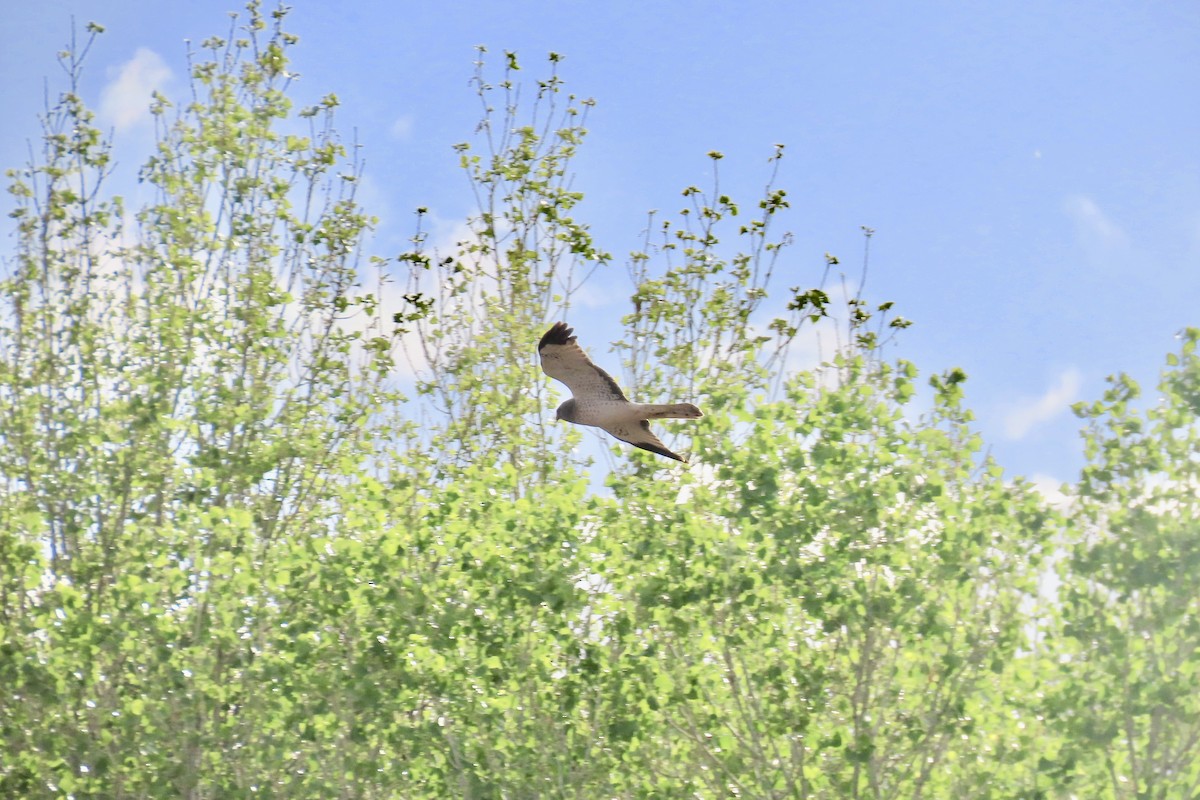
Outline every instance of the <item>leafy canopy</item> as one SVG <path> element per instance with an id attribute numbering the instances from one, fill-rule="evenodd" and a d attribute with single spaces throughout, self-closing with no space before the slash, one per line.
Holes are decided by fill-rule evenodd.
<path id="1" fill-rule="evenodd" d="M 505 53 L 498 81 L 481 47 L 473 83 L 483 114 L 475 139 L 455 146 L 478 207 L 452 253 L 432 252 L 422 230 L 395 260 L 367 255 L 374 220 L 355 198 L 362 165 L 334 128 L 335 95 L 300 110 L 290 101 L 288 10 L 251 3 L 229 31 L 191 54 L 191 93 L 153 99 L 158 144 L 139 174 L 154 196 L 137 210 L 111 194 L 112 149 L 79 92 L 83 59 L 102 27 L 63 56 L 68 85 L 45 113 L 34 158 L 9 174 L 15 236 L 0 303 L 0 795 L 28 797 L 798 797 L 1193 797 L 1200 789 L 1195 681 L 1200 654 L 1196 581 L 1200 368 L 1193 329 L 1166 363 L 1156 406 L 1140 411 L 1137 385 L 1121 375 L 1100 401 L 1080 406 L 1088 464 L 1061 513 L 983 454 L 958 368 L 929 376 L 885 348 L 910 323 L 848 284 L 832 254 L 778 298 L 771 279 L 807 274 L 781 225 L 796 198 L 778 186 L 779 147 L 761 197 L 745 203 L 722 191 L 716 152 L 710 188 L 687 187 L 678 214 L 652 214 L 623 274 L 587 228 L 572 166 L 592 103 L 567 92 L 554 53 L 545 78 L 526 81 L 516 53 Z M 587 282 L 628 280 L 632 290 L 617 351 L 637 397 L 687 397 L 708 412 L 688 433 L 689 471 L 625 449 L 598 491 L 575 431 L 544 422 L 554 400 L 531 350 L 547 321 L 570 313 Z M 835 344 L 820 364 L 798 364 L 795 348 L 817 333 Z M 402 357 L 417 375 L 406 398 L 393 371 Z"/>

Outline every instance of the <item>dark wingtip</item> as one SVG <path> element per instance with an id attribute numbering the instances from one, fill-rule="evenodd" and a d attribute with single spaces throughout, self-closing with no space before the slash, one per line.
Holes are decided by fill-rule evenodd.
<path id="1" fill-rule="evenodd" d="M 556 322 L 541 338 L 538 345 L 539 352 L 544 347 L 548 345 L 566 345 L 571 343 L 576 337 L 572 336 L 573 328 L 568 327 L 565 322 Z"/>
<path id="2" fill-rule="evenodd" d="M 638 448 L 666 457 L 676 460 L 686 465 L 688 463 L 686 459 L 669 450 L 664 447 L 658 447 L 652 444 L 646 443 L 628 442 Z"/>

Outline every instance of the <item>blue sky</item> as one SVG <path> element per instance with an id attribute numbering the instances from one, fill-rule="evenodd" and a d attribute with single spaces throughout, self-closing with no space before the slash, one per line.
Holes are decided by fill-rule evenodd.
<path id="1" fill-rule="evenodd" d="M 301 101 L 333 91 L 340 96 L 339 129 L 356 130 L 367 161 L 367 209 L 383 218 L 373 249 L 390 255 L 401 250 L 419 204 L 449 225 L 470 213 L 470 195 L 450 145 L 470 138 L 479 110 L 468 83 L 476 44 L 487 44 L 499 69 L 502 50 L 517 50 L 530 78 L 539 77 L 548 50 L 567 56 L 559 70 L 572 92 L 596 99 L 574 186 L 588 195 L 581 212 L 602 247 L 618 256 L 614 280 L 625 280 L 620 257 L 636 247 L 649 209 L 679 209 L 681 188 L 710 181 L 709 150 L 721 150 L 722 189 L 749 204 L 763 187 L 774 142 L 788 145 L 779 183 L 789 191 L 793 209 L 783 225 L 795 235 L 776 286 L 809 285 L 818 278 L 826 251 L 856 265 L 862 253 L 860 226 L 875 228 L 868 296 L 896 301 L 898 312 L 915 322 L 893 351 L 929 372 L 960 365 L 969 373 L 968 401 L 994 454 L 1010 473 L 1069 481 L 1083 461 L 1070 401 L 1098 397 L 1106 374 L 1127 370 L 1148 388 L 1180 328 L 1200 322 L 1200 4 L 1185 2 L 684 3 L 680 2 L 328 3 L 295 0 L 289 28 L 302 39 L 294 61 Z M 178 94 L 185 88 L 184 41 L 227 31 L 231 1 L 45 0 L 8 5 L 0 57 L 0 160 L 6 168 L 23 162 L 48 77 L 52 93 L 62 87 L 54 55 L 68 40 L 71 22 L 99 21 L 108 28 L 92 52 L 83 92 L 118 136 L 127 186 L 150 138 L 141 110 L 150 85 Z M 625 307 L 617 304 L 579 310 L 571 321 L 598 362 L 617 370 L 607 344 Z"/>

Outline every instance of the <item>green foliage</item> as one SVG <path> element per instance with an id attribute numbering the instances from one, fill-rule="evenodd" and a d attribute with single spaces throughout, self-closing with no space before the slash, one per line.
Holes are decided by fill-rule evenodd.
<path id="1" fill-rule="evenodd" d="M 477 140 L 456 146 L 478 206 L 452 251 L 432 254 L 423 231 L 395 265 L 362 255 L 373 221 L 354 199 L 360 168 L 331 125 L 336 96 L 295 112 L 289 99 L 287 14 L 250 4 L 244 19 L 193 56 L 190 100 L 154 99 L 158 145 L 140 175 L 156 196 L 131 214 L 106 192 L 111 150 L 76 89 L 87 42 L 64 55 L 71 86 L 47 112 L 37 160 L 10 174 L 16 236 L 0 317 L 0 796 L 29 797 L 498 797 L 629 798 L 1193 797 L 1197 792 L 1197 458 L 1200 373 L 1194 330 L 1167 363 L 1156 408 L 1136 411 L 1137 386 L 1122 376 L 1099 403 L 1081 406 L 1089 463 L 1063 515 L 981 453 L 959 368 L 932 375 L 923 391 L 915 365 L 889 356 L 885 344 L 909 323 L 858 289 L 850 291 L 833 255 L 781 300 L 769 293 L 791 237 L 776 232 L 791 201 L 773 174 L 756 202 L 690 186 L 678 215 L 652 223 L 627 265 L 632 291 L 621 350 L 632 392 L 700 403 L 687 470 L 627 449 L 600 492 L 573 450 L 580 434 L 544 423 L 555 400 L 532 349 L 548 321 L 567 315 L 588 280 L 609 280 L 613 260 L 592 240 L 570 172 L 591 103 L 566 93 L 552 52 L 548 72 L 522 100 L 518 55 L 505 52 L 502 80 L 490 84 L 482 49 L 474 80 L 483 113 Z M 823 364 L 796 368 L 788 348 L 817 326 L 838 343 Z M 395 392 L 390 374 L 401 335 L 417 375 L 415 403 Z M 380 286 L 396 265 L 409 271 L 398 307 L 385 307 Z"/>
<path id="2" fill-rule="evenodd" d="M 1062 659 L 1048 694 L 1048 716 L 1066 740 L 1059 765 L 1088 796 L 1122 798 L 1194 797 L 1200 788 L 1200 698 L 1194 688 L 1200 669 L 1200 597 L 1196 590 L 1200 569 L 1200 425 L 1200 357 L 1197 352 L 1200 329 L 1183 331 L 1181 352 L 1170 354 L 1158 385 L 1159 401 L 1144 413 L 1136 408 L 1140 387 L 1127 375 L 1116 376 L 1100 401 L 1077 404 L 1076 413 L 1087 422 L 1084 445 L 1090 460 L 1076 489 L 1068 533 L 1069 558 L 1061 562 Z"/>
<path id="3" fill-rule="evenodd" d="M 630 650 L 653 654 L 655 681 L 644 701 L 654 713 L 648 729 L 666 732 L 673 753 L 667 786 L 690 777 L 703 796 L 717 796 L 734 787 L 741 796 L 876 797 L 939 796 L 973 778 L 959 766 L 986 755 L 986 700 L 1000 691 L 1000 676 L 1022 641 L 1021 600 L 1031 589 L 1039 562 L 1019 556 L 1010 543 L 1020 541 L 1025 552 L 1039 548 L 1045 515 L 1030 491 L 1004 485 L 997 470 L 970 458 L 979 446 L 952 387 L 938 391 L 933 411 L 916 424 L 904 420 L 916 371 L 910 364 L 874 365 L 861 354 L 838 358 L 844 380 L 828 385 L 803 374 L 788 382 L 783 399 L 756 407 L 743 438 L 727 435 L 705 453 L 715 471 L 652 499 L 637 481 L 619 482 L 611 525 L 629 528 L 618 540 L 639 541 L 639 530 L 656 529 L 652 541 L 642 537 L 633 564 L 616 571 L 635 578 L 627 593 L 638 600 Z M 642 756 L 650 760 L 663 743 L 652 738 Z"/>
<path id="4" fill-rule="evenodd" d="M 330 100 L 310 118 L 308 138 L 280 133 L 287 116 L 285 52 L 295 39 L 251 4 L 242 38 L 210 39 L 193 66 L 193 100 L 178 112 L 161 96 L 154 104 L 160 144 L 140 175 L 157 196 L 126 225 L 122 202 L 104 196 L 110 149 L 77 91 L 81 54 L 63 55 L 72 85 L 46 113 L 39 160 L 10 174 L 18 237 L 0 319 L 0 545 L 2 564 L 5 734 L 7 758 L 0 779 L 5 794 L 160 795 L 230 793 L 259 779 L 262 767 L 240 754 L 245 746 L 267 752 L 278 722 L 272 696 L 255 688 L 280 619 L 273 583 L 337 526 L 345 487 L 356 482 L 387 392 L 381 380 L 390 366 L 390 347 L 371 346 L 370 336 L 391 336 L 371 318 L 374 299 L 358 291 L 360 243 L 371 222 L 353 201 L 356 172 L 329 124 Z"/>
<path id="5" fill-rule="evenodd" d="M 437 308 L 437 314 L 413 320 L 417 337 L 414 362 L 422 368 L 417 391 L 429 397 L 444 415 L 429 446 L 439 477 L 449 480 L 466 464 L 503 462 L 515 470 L 517 496 L 566 466 L 562 452 L 551 446 L 544 410 L 549 403 L 545 382 L 531 382 L 529 373 L 531 349 L 553 309 L 569 307 L 583 277 L 606 267 L 610 257 L 595 246 L 586 226 L 572 216 L 583 195 L 571 188 L 570 163 L 585 135 L 584 121 L 592 101 L 565 95 L 555 70 L 560 57 L 550 53 L 551 76 L 537 82 L 535 96 L 528 111 L 519 104 L 520 88 L 513 75 L 520 69 L 515 53 L 507 53 L 503 79 L 495 86 L 486 80 L 482 46 L 473 82 L 482 110 L 480 145 L 455 144 L 478 206 L 454 252 L 432 258 L 425 253 L 426 235 L 418 230 L 413 251 L 400 257 L 412 266 L 406 303 L 418 311 Z"/>

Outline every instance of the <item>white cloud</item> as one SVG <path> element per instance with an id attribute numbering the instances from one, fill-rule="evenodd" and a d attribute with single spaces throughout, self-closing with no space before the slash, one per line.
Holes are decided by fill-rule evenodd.
<path id="1" fill-rule="evenodd" d="M 1068 410 L 1069 406 L 1077 398 L 1082 382 L 1082 376 L 1077 369 L 1069 368 L 1060 375 L 1055 385 L 1038 398 L 1028 398 L 1018 402 L 1016 406 L 1006 414 L 1004 422 L 1006 435 L 1011 439 L 1018 440 L 1024 438 L 1032 428 L 1051 419 Z"/>
<path id="2" fill-rule="evenodd" d="M 132 59 L 114 70 L 110 70 L 111 79 L 101 92 L 100 115 L 113 125 L 117 132 L 122 132 L 150 119 L 149 107 L 153 91 L 161 89 L 172 76 L 171 71 L 160 56 L 150 49 L 142 47 L 137 49 Z"/>
<path id="3" fill-rule="evenodd" d="M 1071 500 L 1062 490 L 1064 482 L 1049 475 L 1039 473 L 1035 473 L 1028 478 L 1029 483 L 1047 502 L 1050 506 L 1063 512 L 1069 508 Z"/>
<path id="4" fill-rule="evenodd" d="M 1124 230 L 1105 213 L 1093 199 L 1085 195 L 1071 195 L 1064 202 L 1064 209 L 1068 216 L 1074 221 L 1078 237 L 1085 246 L 1105 250 L 1125 247 L 1128 243 L 1128 238 Z"/>
<path id="5" fill-rule="evenodd" d="M 355 200 L 366 213 L 381 219 L 395 219 L 399 216 L 392 206 L 390 193 L 370 173 L 360 175 L 355 184 Z"/>
<path id="6" fill-rule="evenodd" d="M 399 140 L 405 140 L 410 137 L 414 129 L 415 121 L 412 115 L 402 115 L 393 122 L 389 130 L 392 137 Z"/>
<path id="7" fill-rule="evenodd" d="M 611 273 L 606 275 L 605 270 L 611 271 L 615 265 L 610 264 L 600 268 L 591 275 L 590 279 L 573 290 L 571 294 L 572 307 L 586 309 L 608 308 L 627 301 L 633 290 L 621 281 L 611 279 Z"/>

